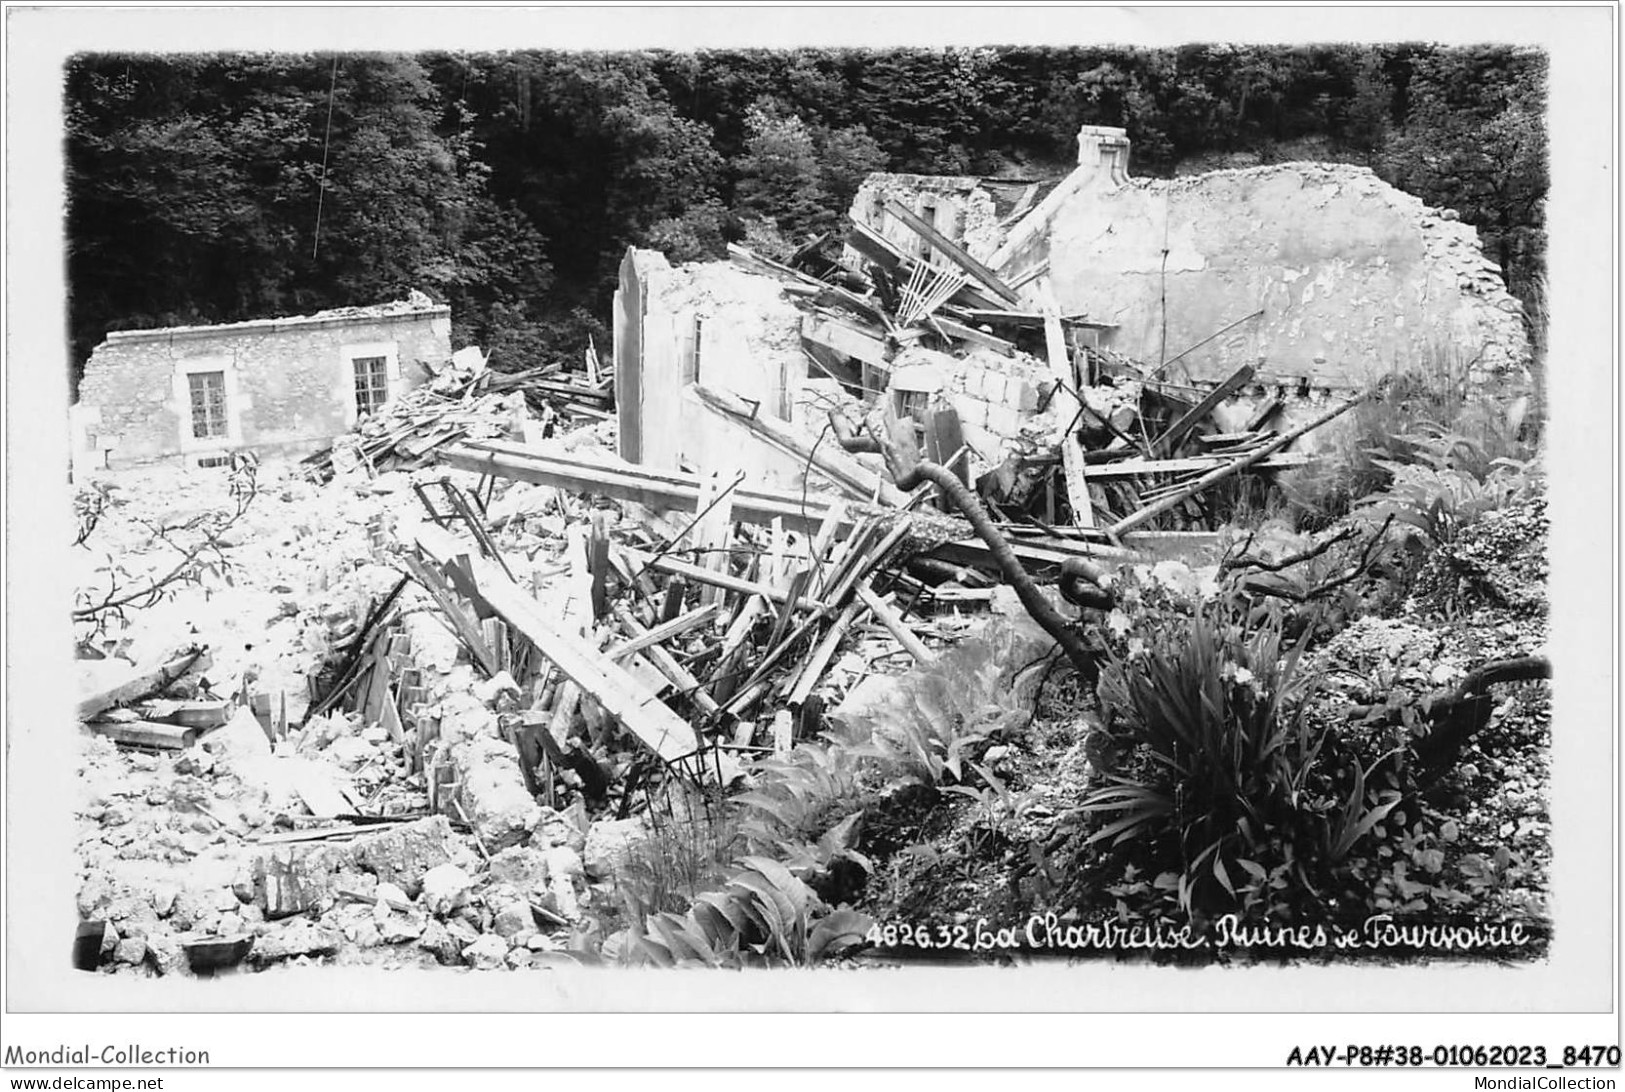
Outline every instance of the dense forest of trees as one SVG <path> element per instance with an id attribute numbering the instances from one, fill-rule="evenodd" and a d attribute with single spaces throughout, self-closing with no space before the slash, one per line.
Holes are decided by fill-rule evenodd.
<path id="1" fill-rule="evenodd" d="M 576 351 L 605 314 L 617 259 L 628 244 L 659 246 L 678 261 L 722 254 L 726 239 L 747 237 L 766 247 L 836 226 L 864 174 L 874 170 L 1032 176 L 1066 169 L 1080 123 L 1124 125 L 1134 143 L 1134 174 L 1171 174 L 1182 161 L 1248 151 L 1267 161 L 1301 153 L 1367 163 L 1395 184 L 1476 224 L 1514 291 L 1539 316 L 1546 184 L 1545 55 L 1511 46 L 1180 47 L 667 53 L 87 55 L 72 60 L 66 75 L 70 333 L 75 374 L 108 329 L 236 320 L 381 301 L 420 287 L 454 306 L 455 339 L 496 349 L 499 362 L 518 367 L 548 353 Z"/>

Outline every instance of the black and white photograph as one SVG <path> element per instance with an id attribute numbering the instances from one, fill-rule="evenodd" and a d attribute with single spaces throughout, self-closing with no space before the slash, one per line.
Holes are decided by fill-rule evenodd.
<path id="1" fill-rule="evenodd" d="M 1447 7 L 1410 24 L 1393 9 L 1243 9 L 1103 8 L 976 8 L 912 8 L 950 28 L 935 34 L 896 9 L 772 8 L 517 8 L 305 7 L 279 27 L 270 8 L 7 9 L 8 37 L 54 41 L 30 102 L 7 86 L 7 318 L 7 370 L 6 1011 L 1003 1012 L 1596 1012 L 1612 1034 L 1341 1031 L 1158 1061 L 1159 1046 L 986 1063 L 1618 1070 L 1616 385 L 1617 229 L 1617 7 Z M 350 1063 L 291 1060 L 296 1041 L 254 1041 L 227 1062 L 172 1020 L 133 1042 L 112 1029 L 5 1042 L 7 1070 L 316 1065 L 483 1065 L 727 1063 L 617 1056 L 576 1063 L 368 1041 Z M 1558 109 L 1600 86 L 1599 125 Z M 82 25 L 103 15 L 129 20 L 126 38 Z M 873 40 L 827 24 L 874 16 Z M 56 203 L 15 203 L 30 178 Z"/>

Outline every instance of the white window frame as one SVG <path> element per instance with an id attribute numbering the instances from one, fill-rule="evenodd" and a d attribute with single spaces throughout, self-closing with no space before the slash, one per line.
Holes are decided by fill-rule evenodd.
<path id="1" fill-rule="evenodd" d="M 341 349 L 341 384 L 339 388 L 345 409 L 345 420 L 348 428 L 354 428 L 360 418 L 355 386 L 357 360 L 372 357 L 383 357 L 386 362 L 387 390 L 386 403 L 398 397 L 403 392 L 398 343 L 394 341 L 366 343 L 352 343 L 343 345 Z"/>
<path id="2" fill-rule="evenodd" d="M 236 366 L 230 358 L 221 356 L 186 358 L 176 363 L 173 381 L 173 395 L 179 426 L 180 451 L 183 455 L 223 453 L 243 446 L 242 415 L 247 406 L 239 386 Z M 195 437 L 193 433 L 191 390 L 191 375 L 211 372 L 222 373 L 224 381 L 225 413 L 227 430 L 224 436 Z"/>

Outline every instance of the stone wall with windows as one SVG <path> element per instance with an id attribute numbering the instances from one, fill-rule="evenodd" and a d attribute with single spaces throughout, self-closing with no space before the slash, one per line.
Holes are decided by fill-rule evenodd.
<path id="1" fill-rule="evenodd" d="M 242 449 L 268 455 L 304 453 L 353 428 L 361 415 L 426 380 L 450 358 L 450 310 L 416 294 L 409 300 L 363 308 L 348 308 L 305 316 L 221 325 L 114 332 L 95 350 L 87 364 L 74 411 L 75 454 L 78 465 L 109 468 L 177 459 L 192 466 Z"/>

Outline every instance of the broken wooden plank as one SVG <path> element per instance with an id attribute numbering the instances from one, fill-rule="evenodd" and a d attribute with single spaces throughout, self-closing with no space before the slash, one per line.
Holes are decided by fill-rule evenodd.
<path id="1" fill-rule="evenodd" d="M 314 828 L 262 835 L 246 840 L 251 844 L 282 844 L 324 840 L 345 839 L 378 832 L 417 821 L 427 817 L 423 815 L 408 815 L 383 819 L 375 819 L 355 825 Z"/>
<path id="2" fill-rule="evenodd" d="M 580 641 L 559 633 L 541 606 L 491 562 L 478 556 L 468 558 L 479 592 L 495 611 L 530 640 L 536 649 L 666 763 L 694 754 L 699 744 L 692 728 L 613 660 L 582 648 Z M 424 524 L 416 533 L 417 548 L 443 566 L 469 547 L 442 529 Z"/>
<path id="3" fill-rule="evenodd" d="M 732 537 L 732 492 L 745 476 L 743 470 L 730 473 L 715 472 L 702 476 L 698 513 L 690 529 L 693 546 L 700 551 L 700 563 L 703 568 L 716 573 L 727 573 L 730 555 L 728 547 Z M 707 584 L 701 591 L 701 604 L 721 605 L 723 591 L 714 584 Z"/>
<path id="4" fill-rule="evenodd" d="M 669 651 L 657 643 L 651 643 L 642 651 L 646 657 L 684 696 L 688 697 L 699 710 L 709 716 L 715 716 L 719 711 L 719 705 L 704 688 L 703 684 L 682 666 Z M 650 631 L 640 624 L 624 604 L 617 603 L 612 606 L 612 613 L 626 634 L 634 639 L 647 636 Z"/>
<path id="5" fill-rule="evenodd" d="M 163 690 L 192 670 L 205 670 L 209 665 L 207 650 L 202 646 L 193 646 L 158 666 L 144 669 L 132 667 L 130 677 L 116 685 L 80 699 L 78 706 L 78 716 L 82 719 L 113 706 L 130 702 Z"/>
<path id="6" fill-rule="evenodd" d="M 1034 312 L 1026 310 L 1011 310 L 984 308 L 960 308 L 959 313 L 970 321 L 995 325 L 1008 325 L 1031 328 L 1040 328 L 1044 326 L 1046 317 L 1042 312 Z"/>
<path id="7" fill-rule="evenodd" d="M 662 644 L 674 637 L 687 632 L 714 617 L 721 609 L 721 602 L 713 602 L 701 606 L 669 621 L 647 629 L 640 635 L 608 650 L 610 659 L 619 660 L 653 645 Z"/>
<path id="8" fill-rule="evenodd" d="M 1282 406 L 1282 397 L 1278 392 L 1270 396 L 1249 418 L 1244 427 L 1245 431 L 1254 432 L 1260 429 Z"/>
<path id="9" fill-rule="evenodd" d="M 567 458 L 524 446 L 496 441 L 483 441 L 441 449 L 439 463 L 454 468 L 601 495 L 654 508 L 697 512 L 700 477 L 676 471 L 654 470 L 621 461 Z M 827 513 L 828 498 L 803 494 L 798 490 L 776 490 L 742 485 L 733 492 L 733 518 L 744 522 L 766 524 L 780 517 L 791 530 L 815 531 Z M 853 503 L 854 512 L 871 512 L 867 505 Z"/>
<path id="10" fill-rule="evenodd" d="M 937 658 L 909 627 L 898 612 L 870 588 L 866 582 L 860 582 L 856 589 L 856 596 L 875 616 L 892 636 L 898 640 L 919 665 L 929 664 Z"/>
<path id="11" fill-rule="evenodd" d="M 1233 446 L 1242 446 L 1265 440 L 1269 437 L 1257 431 L 1239 431 L 1241 432 L 1204 434 L 1194 437 L 1195 441 L 1203 447 L 1210 450 Z"/>
<path id="12" fill-rule="evenodd" d="M 657 557 L 629 547 L 619 547 L 633 563 L 747 595 L 757 595 L 780 604 L 792 601 L 786 591 L 727 574 L 712 572 L 699 566 L 669 557 Z M 827 610 L 827 605 L 817 600 L 798 596 L 793 602 L 797 609 L 817 611 Z"/>
<path id="13" fill-rule="evenodd" d="M 894 198 L 887 198 L 885 210 L 918 234 L 946 257 L 1004 301 L 1018 307 L 1022 304 L 1020 296 L 1006 285 L 994 271 L 969 254 L 965 249 L 939 232 L 935 228 Z"/>
<path id="14" fill-rule="evenodd" d="M 1204 419 L 1221 403 L 1251 381 L 1254 375 L 1253 365 L 1243 365 L 1220 383 L 1187 412 L 1169 426 L 1165 432 L 1152 441 L 1152 451 L 1156 454 L 1170 454 L 1191 430 Z"/>
<path id="15" fill-rule="evenodd" d="M 801 706 L 824 675 L 830 662 L 844 637 L 858 618 L 869 607 L 855 598 L 841 613 L 810 656 L 802 664 L 787 698 L 787 704 L 793 708 Z"/>
<path id="16" fill-rule="evenodd" d="M 1005 356 L 1013 356 L 1015 351 L 1014 343 L 984 331 L 939 314 L 933 317 L 936 323 L 945 334 L 952 338 L 974 342 Z"/>
<path id="17" fill-rule="evenodd" d="M 767 611 L 766 600 L 760 596 L 752 596 L 747 600 L 725 633 L 716 665 L 710 680 L 711 693 L 719 701 L 727 701 L 738 688 L 738 662 L 747 650 L 746 643 L 759 616 Z"/>
<path id="18" fill-rule="evenodd" d="M 1187 498 L 1259 462 L 1304 434 L 1326 423 L 1364 401 L 1367 396 L 1362 394 L 1316 416 L 1308 422 L 1279 436 L 1250 453 L 1208 472 L 1176 493 L 1166 497 L 1127 516 L 1113 524 L 1108 532 L 1114 535 L 1120 535 L 1139 526 L 1160 514 L 1169 510 Z"/>
<path id="19" fill-rule="evenodd" d="M 865 582 L 876 567 L 880 565 L 891 551 L 912 529 L 913 517 L 909 516 L 898 520 L 872 548 L 860 550 L 856 547 L 848 554 L 839 577 L 831 579 L 831 589 L 826 595 L 827 602 L 840 606 L 855 585 Z"/>
<path id="20" fill-rule="evenodd" d="M 1089 466 L 1089 477 L 1096 481 L 1118 480 L 1152 474 L 1171 474 L 1198 471 L 1206 472 L 1228 464 L 1232 460 L 1216 455 L 1202 455 L 1153 460 L 1134 457 Z M 1247 468 L 1261 472 L 1299 468 L 1315 461 L 1315 456 L 1307 453 L 1289 453 L 1283 452 L 1262 458 Z"/>
<path id="21" fill-rule="evenodd" d="M 433 599 L 473 658 L 488 677 L 493 676 L 499 671 L 494 655 L 486 644 L 481 627 L 470 619 L 456 598 L 450 586 L 440 574 L 407 553 L 401 560 L 420 585 Z"/>

